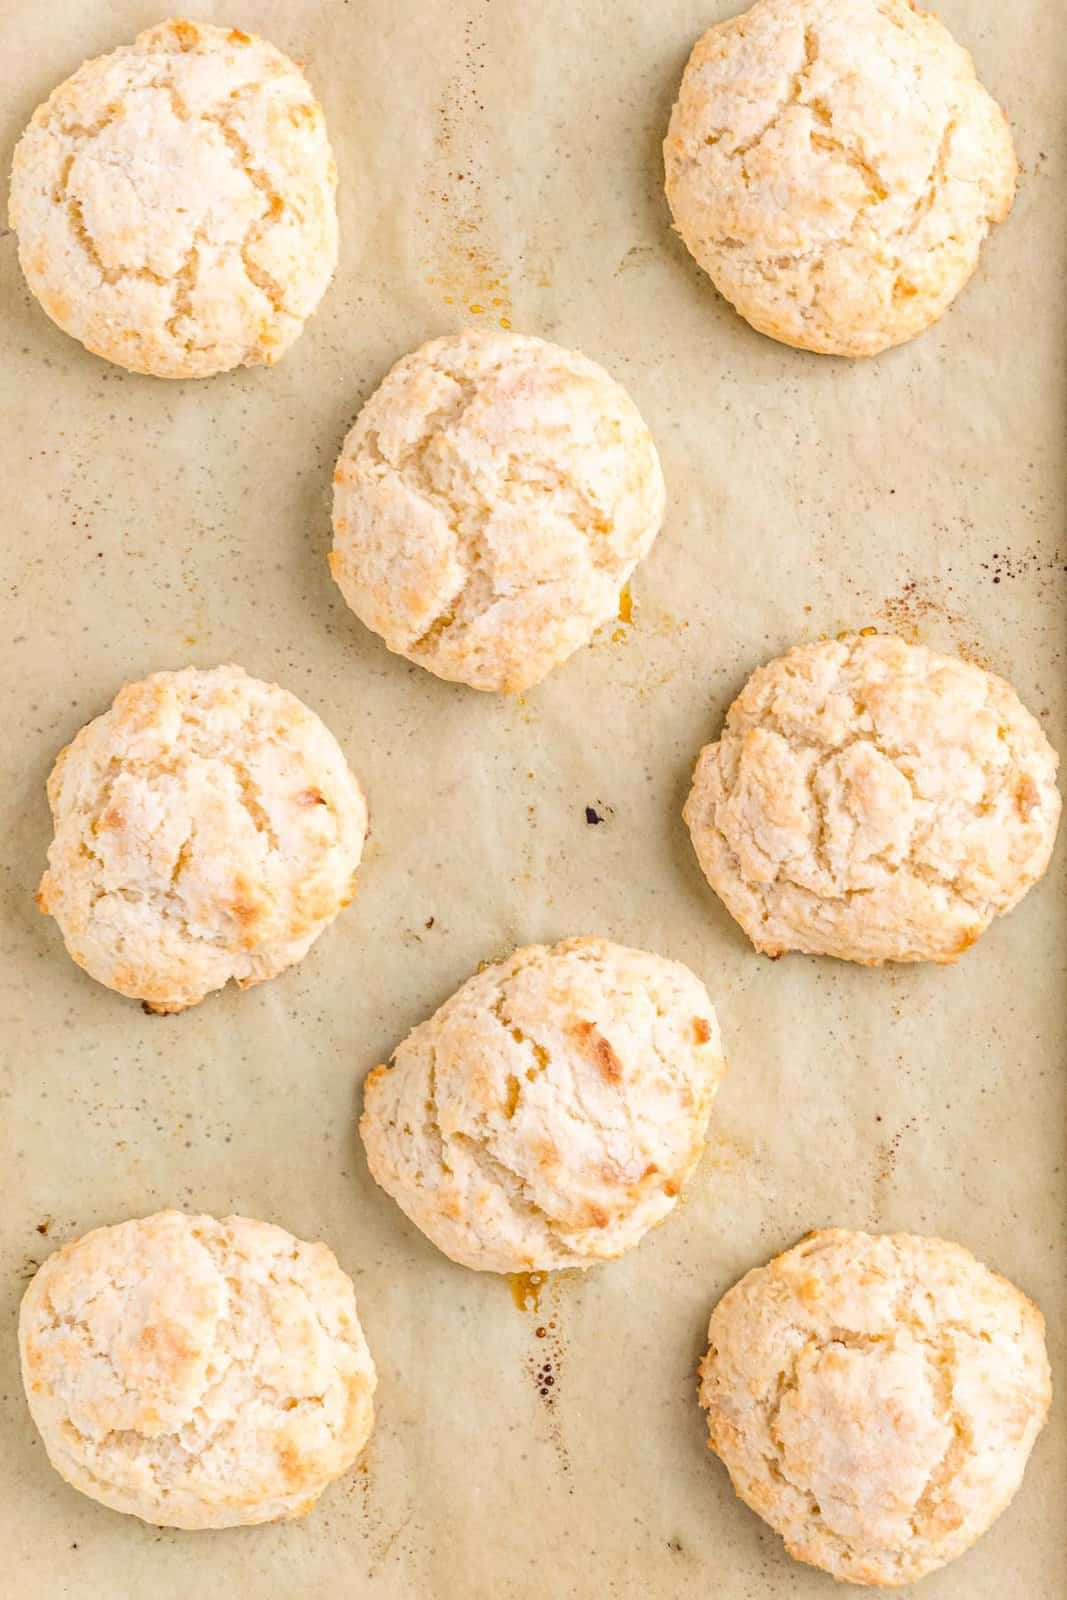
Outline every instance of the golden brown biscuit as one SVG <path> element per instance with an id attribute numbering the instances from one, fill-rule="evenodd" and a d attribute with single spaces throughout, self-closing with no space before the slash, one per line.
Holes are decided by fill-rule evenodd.
<path id="1" fill-rule="evenodd" d="M 749 11 L 713 27 L 698 41 L 686 68 L 664 147 L 668 199 L 681 238 L 727 300 L 760 332 L 806 350 L 854 357 L 871 356 L 918 334 L 939 318 L 972 274 L 990 225 L 1008 216 L 1018 170 L 1006 117 L 975 77 L 972 60 L 935 17 L 902 0 L 759 0 Z"/>
<path id="2" fill-rule="evenodd" d="M 1014 1496 L 1049 1406 L 1052 1389 L 1041 1315 L 1026 1297 L 957 1244 L 905 1234 L 884 1237 L 833 1230 L 815 1233 L 747 1276 L 723 1297 L 710 1319 L 708 1351 L 700 1368 L 700 1399 L 707 1412 L 711 1447 L 724 1460 L 737 1493 L 783 1537 L 790 1554 L 853 1584 L 894 1585 L 913 1581 L 960 1555 L 988 1528 Z"/>
<path id="3" fill-rule="evenodd" d="M 87 725 L 59 755 L 47 787 L 56 831 L 38 894 L 38 906 L 57 920 L 71 957 L 97 980 L 159 1012 L 181 1011 L 234 978 L 242 989 L 276 975 L 298 961 L 351 897 L 367 828 L 367 805 L 338 745 L 319 719 L 288 691 L 250 677 L 237 666 L 158 673 L 121 689 L 111 709 Z"/>
<path id="4" fill-rule="evenodd" d="M 51 1255 L 32 1280 L 22 1302 L 19 1328 L 23 1378 L 31 1412 L 55 1469 L 74 1487 L 105 1505 L 155 1524 L 189 1529 L 230 1527 L 298 1516 L 310 1510 L 328 1483 L 350 1468 L 372 1431 L 375 1371 L 358 1318 L 352 1284 L 326 1245 L 304 1243 L 276 1226 L 244 1218 L 216 1219 L 170 1211 L 96 1230 Z"/>
<path id="5" fill-rule="evenodd" d="M 657 536 L 664 508 L 664 485 L 655 446 L 631 399 L 605 371 L 584 357 L 533 337 L 470 331 L 430 342 L 398 362 L 368 402 L 346 439 L 335 472 L 333 575 L 351 609 L 394 650 L 444 678 L 489 691 L 517 691 L 532 685 L 589 640 L 597 627 L 618 612 L 620 591 Z"/>
<path id="6" fill-rule="evenodd" d="M 772 957 L 795 950 L 875 965 L 888 961 L 953 961 L 976 940 L 997 914 L 1010 910 L 1046 870 L 1062 807 L 1055 780 L 1058 761 L 1040 727 L 1005 681 L 969 663 L 890 636 L 854 636 L 798 647 L 755 671 L 729 711 L 720 740 L 701 751 L 684 813 L 704 875 L 757 948 Z"/>
<path id="7" fill-rule="evenodd" d="M 715 1013 L 703 984 L 681 964 L 594 938 L 574 938 L 552 947 L 530 946 L 478 973 L 398 1047 L 391 1064 L 374 1069 L 367 1080 L 360 1128 L 372 1174 L 423 1232 L 451 1259 L 479 1270 L 510 1272 L 589 1266 L 621 1255 L 672 1210 L 703 1149 L 707 1119 L 724 1067 Z"/>
<path id="8" fill-rule="evenodd" d="M 50 317 L 94 353 L 133 371 L 169 378 L 201 377 L 243 365 L 274 362 L 297 337 L 329 283 L 337 259 L 336 174 L 320 107 L 300 69 L 273 45 L 240 31 L 173 19 L 142 32 L 133 44 L 86 63 L 37 110 L 16 150 L 10 192 L 10 223 L 18 235 L 20 262 L 31 289 Z"/>

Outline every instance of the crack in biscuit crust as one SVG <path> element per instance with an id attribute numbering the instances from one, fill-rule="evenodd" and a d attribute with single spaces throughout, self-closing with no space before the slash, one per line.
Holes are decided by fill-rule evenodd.
<path id="1" fill-rule="evenodd" d="M 50 317 L 94 352 L 135 371 L 172 378 L 195 377 L 277 359 L 298 335 L 330 281 L 337 255 L 336 175 L 320 109 L 298 67 L 270 44 L 235 31 L 172 20 L 142 33 L 133 45 L 86 63 L 37 110 L 15 153 L 9 214 L 28 283 Z"/>

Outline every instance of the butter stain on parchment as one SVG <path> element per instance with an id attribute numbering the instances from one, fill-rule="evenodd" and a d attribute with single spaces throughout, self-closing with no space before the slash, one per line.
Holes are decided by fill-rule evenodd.
<path id="1" fill-rule="evenodd" d="M 429 237 L 424 261 L 427 283 L 442 303 L 466 314 L 472 325 L 511 329 L 511 295 L 507 271 L 489 242 L 485 192 L 492 179 L 492 137 L 485 113 L 482 84 L 487 48 L 484 24 L 472 17 L 465 22 L 462 63 L 445 85 L 434 113 L 433 161 L 427 174 L 419 215 L 426 224 Z"/>
<path id="2" fill-rule="evenodd" d="M 571 1463 L 564 1437 L 561 1410 L 561 1379 L 565 1366 L 565 1339 L 563 1329 L 563 1310 L 567 1281 L 580 1275 L 575 1271 L 564 1270 L 551 1273 L 508 1274 L 508 1285 L 514 1303 L 527 1319 L 531 1343 L 523 1359 L 523 1368 L 533 1387 L 539 1403 L 543 1429 L 556 1454 L 562 1473 L 570 1473 Z"/>

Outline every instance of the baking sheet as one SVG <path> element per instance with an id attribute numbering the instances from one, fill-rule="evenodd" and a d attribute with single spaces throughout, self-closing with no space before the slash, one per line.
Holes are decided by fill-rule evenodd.
<path id="1" fill-rule="evenodd" d="M 203 0 L 194 15 L 262 32 L 304 62 L 326 108 L 341 175 L 342 265 L 319 313 L 279 368 L 177 385 L 127 375 L 84 353 L 30 302 L 9 235 L 1 243 L 4 349 L 0 383 L 7 462 L 3 600 L 0 1173 L 0 1593 L 90 1600 L 353 1595 L 420 1600 L 829 1596 L 832 1580 L 792 1563 L 707 1452 L 692 1379 L 711 1305 L 738 1276 L 816 1225 L 936 1231 L 961 1240 L 1040 1301 L 1061 1374 L 1065 1302 L 1064 847 L 1045 883 L 953 970 L 864 971 L 828 961 L 757 959 L 700 878 L 679 814 L 694 758 L 752 667 L 797 640 L 873 624 L 974 656 L 1007 675 L 1065 749 L 1064 114 L 1067 41 L 1058 0 L 944 0 L 940 10 L 1011 113 L 1025 172 L 1014 216 L 988 243 L 977 278 L 938 329 L 869 365 L 798 355 L 752 333 L 722 304 L 668 229 L 658 149 L 682 65 L 697 33 L 735 8 L 721 0 L 427 0 L 410 8 L 388 0 Z M 703 976 L 717 1002 L 731 1062 L 708 1155 L 676 1215 L 624 1261 L 546 1288 L 537 1311 L 519 1309 L 505 1280 L 468 1273 L 439 1256 L 370 1180 L 353 1125 L 362 1076 L 485 957 L 575 932 L 595 932 L 681 958 Z M 330 471 L 345 430 L 392 360 L 430 335 L 495 319 L 585 350 L 627 384 L 659 442 L 671 501 L 663 536 L 634 582 L 634 614 L 520 701 L 476 696 L 395 659 L 349 615 L 328 575 Z M 263 1217 L 330 1243 L 353 1276 L 380 1376 L 378 1428 L 365 1461 L 297 1525 L 200 1535 L 154 1530 L 83 1500 L 49 1469 L 20 1395 L 13 1327 L 24 1281 L 47 1251 L 89 1228 L 169 1204 Z M 80 974 L 31 900 L 50 834 L 43 784 L 56 750 L 128 680 L 157 668 L 230 660 L 285 684 L 324 716 L 369 790 L 375 825 L 356 901 L 294 972 L 241 996 L 231 991 L 176 1019 L 151 1018 Z M 922 1584 L 923 1600 L 1061 1600 L 1067 1457 L 1061 1400 L 1011 1509 L 968 1556 Z M 35 104 L 86 57 L 128 41 L 161 10 L 140 0 L 3 0 L 2 165 Z"/>

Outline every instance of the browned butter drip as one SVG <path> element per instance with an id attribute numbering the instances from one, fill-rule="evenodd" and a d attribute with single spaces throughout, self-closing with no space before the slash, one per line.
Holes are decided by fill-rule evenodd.
<path id="1" fill-rule="evenodd" d="M 521 1311 L 535 1311 L 539 1310 L 540 1295 L 545 1283 L 547 1275 L 542 1272 L 508 1273 L 508 1280 L 514 1302 Z"/>

